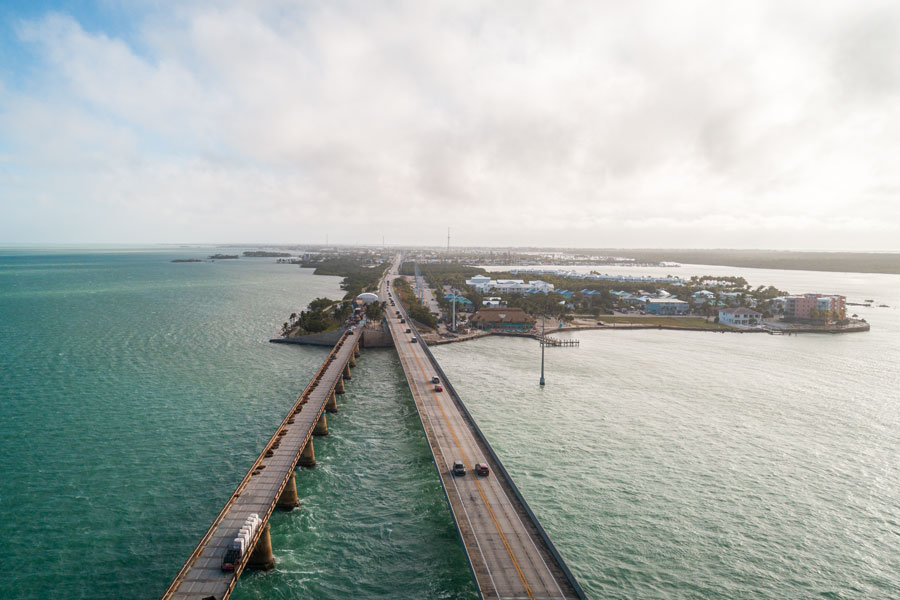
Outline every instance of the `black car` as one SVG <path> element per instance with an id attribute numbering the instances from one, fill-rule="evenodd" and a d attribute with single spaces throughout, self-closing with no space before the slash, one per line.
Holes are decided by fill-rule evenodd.
<path id="1" fill-rule="evenodd" d="M 416 338 L 411 338 L 411 343 L 418 343 L 418 339 Z"/>
<path id="2" fill-rule="evenodd" d="M 465 476 L 467 471 L 465 465 L 462 461 L 454 461 L 452 468 L 452 473 L 456 476 Z"/>
<path id="3" fill-rule="evenodd" d="M 230 572 L 235 570 L 238 561 L 240 557 L 238 550 L 234 549 L 230 549 L 226 551 L 221 567 L 221 570 Z"/>

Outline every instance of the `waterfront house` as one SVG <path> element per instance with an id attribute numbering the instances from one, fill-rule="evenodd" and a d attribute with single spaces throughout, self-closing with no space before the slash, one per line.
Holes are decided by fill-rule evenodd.
<path id="1" fill-rule="evenodd" d="M 474 314 L 470 320 L 473 326 L 485 330 L 514 331 L 525 331 L 529 329 L 533 326 L 533 321 L 525 311 L 520 308 L 512 307 L 502 307 L 498 308 L 483 308 Z"/>
<path id="2" fill-rule="evenodd" d="M 846 297 L 838 295 L 826 295 L 815 293 L 806 293 L 808 294 L 790 295 L 785 297 L 784 318 L 788 320 L 842 320 L 846 318 Z"/>
<path id="3" fill-rule="evenodd" d="M 738 308 L 726 308 L 718 310 L 719 323 L 737 327 L 745 327 L 757 325 L 762 321 L 762 314 L 746 307 L 740 307 Z"/>

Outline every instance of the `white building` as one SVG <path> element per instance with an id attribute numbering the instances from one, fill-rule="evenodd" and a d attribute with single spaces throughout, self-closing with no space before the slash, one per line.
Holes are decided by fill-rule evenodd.
<path id="1" fill-rule="evenodd" d="M 732 326 L 740 327 L 744 327 L 756 325 L 760 323 L 762 319 L 762 314 L 749 308 L 741 307 L 737 308 L 732 308 L 720 309 L 718 313 L 719 317 L 719 323 Z"/>
<path id="2" fill-rule="evenodd" d="M 546 282 L 535 280 L 527 283 L 523 280 L 513 279 L 505 279 L 493 280 L 486 276 L 478 275 L 465 282 L 481 293 L 492 292 L 511 294 L 521 294 L 532 291 L 547 293 L 554 290 L 554 286 Z"/>

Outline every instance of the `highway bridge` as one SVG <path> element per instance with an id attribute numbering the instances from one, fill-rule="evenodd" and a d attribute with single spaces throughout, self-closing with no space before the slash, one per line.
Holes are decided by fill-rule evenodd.
<path id="1" fill-rule="evenodd" d="M 447 498 L 481 597 L 488 599 L 521 600 L 585 598 L 584 593 L 503 466 L 409 318 L 400 301 L 389 297 L 390 285 L 398 276 L 399 256 L 379 287 L 379 296 L 388 303 L 386 321 L 399 356 Z M 344 392 L 344 379 L 349 379 L 359 351 L 362 329 L 344 333 L 258 457 L 165 592 L 162 599 L 195 600 L 223 600 L 229 597 L 241 573 L 247 568 L 268 569 L 274 566 L 268 521 L 275 508 L 290 509 L 298 505 L 294 473 L 295 467 L 315 465 L 313 435 L 327 435 L 326 411 L 337 410 L 336 396 Z M 232 572 L 221 571 L 223 558 L 247 518 L 255 514 L 262 520 Z M 455 477 L 450 470 L 455 460 L 465 463 L 467 474 Z M 478 477 L 473 470 L 477 463 L 487 464 L 491 474 Z M 441 392 L 432 381 L 435 376 L 440 380 Z"/>
<path id="2" fill-rule="evenodd" d="M 461 537 L 481 596 L 487 599 L 536 599 L 585 598 L 584 593 L 503 466 L 409 318 L 399 300 L 388 297 L 392 280 L 397 277 L 398 259 L 380 290 L 380 295 L 388 300 L 387 321 L 434 458 L 435 464 Z M 454 461 L 463 461 L 468 473 L 464 476 L 453 476 L 451 469 Z M 474 468 L 479 462 L 489 465 L 490 475 L 483 477 L 475 475 Z M 431 382 L 434 377 L 439 378 L 441 391 Z"/>

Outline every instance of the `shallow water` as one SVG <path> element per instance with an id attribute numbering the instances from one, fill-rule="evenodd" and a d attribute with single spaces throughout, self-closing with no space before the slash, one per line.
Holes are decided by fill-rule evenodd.
<path id="1" fill-rule="evenodd" d="M 668 331 L 579 331 L 580 347 L 547 349 L 547 387 L 538 388 L 539 348 L 534 341 L 498 337 L 433 349 L 589 596 L 607 598 L 893 598 L 900 595 L 900 497 L 898 493 L 900 320 L 896 309 L 859 309 L 874 324 L 870 333 L 839 336 L 771 336 Z M 171 258 L 211 254 L 218 249 L 149 250 L 122 252 L 0 251 L 0 524 L 7 533 L 7 564 L 0 577 L 1 598 L 158 598 L 325 355 L 324 349 L 268 344 L 284 317 L 319 296 L 341 297 L 338 280 L 262 258 L 172 265 Z M 337 415 L 329 416 L 330 437 L 315 441 L 319 467 L 297 473 L 302 508 L 274 515 L 272 533 L 278 569 L 241 578 L 235 598 L 475 598 L 474 586 L 397 359 L 390 349 L 364 352 Z M 832 291 L 900 306 L 900 277 L 778 271 L 714 268 L 794 291 Z"/>

